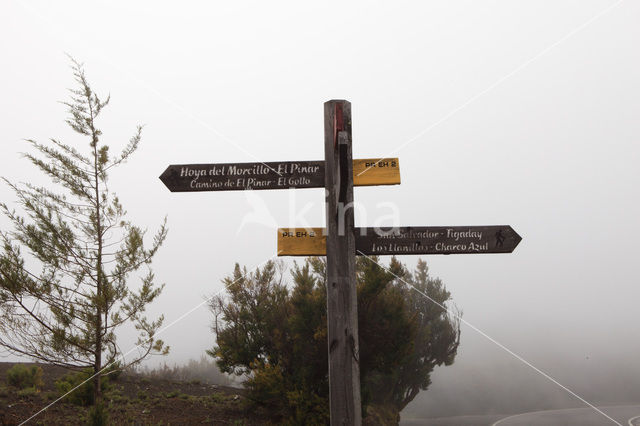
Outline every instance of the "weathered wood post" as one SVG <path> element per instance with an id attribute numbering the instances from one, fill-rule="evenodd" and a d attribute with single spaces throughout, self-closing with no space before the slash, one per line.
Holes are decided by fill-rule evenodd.
<path id="1" fill-rule="evenodd" d="M 351 138 L 351 103 L 344 100 L 332 100 L 324 103 L 325 133 L 325 174 L 327 234 L 326 239 L 327 273 L 327 307 L 330 408 L 331 425 L 361 425 L 361 410 L 359 365 L 357 301 L 355 277 L 355 248 L 353 194 L 353 174 Z"/>

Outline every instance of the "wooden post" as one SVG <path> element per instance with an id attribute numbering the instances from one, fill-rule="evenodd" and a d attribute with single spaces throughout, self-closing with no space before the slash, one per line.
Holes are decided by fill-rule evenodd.
<path id="1" fill-rule="evenodd" d="M 325 177 L 327 234 L 326 243 L 327 265 L 327 304 L 330 413 L 331 425 L 362 425 L 359 366 L 357 300 L 355 277 L 355 248 L 353 194 L 353 173 L 351 139 L 351 103 L 344 100 L 332 100 L 324 103 L 325 133 Z"/>

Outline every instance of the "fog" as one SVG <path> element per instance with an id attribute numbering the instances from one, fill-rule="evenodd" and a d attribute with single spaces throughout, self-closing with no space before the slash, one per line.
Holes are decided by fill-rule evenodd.
<path id="1" fill-rule="evenodd" d="M 166 317 L 162 338 L 172 347 L 169 357 L 149 360 L 149 365 L 180 363 L 199 358 L 214 342 L 204 298 L 222 290 L 221 280 L 238 262 L 252 269 L 276 255 L 276 226 L 324 226 L 323 189 L 241 192 L 170 193 L 158 178 L 169 164 L 323 160 L 323 102 L 342 98 L 352 102 L 354 158 L 399 157 L 402 182 L 400 186 L 355 188 L 355 198 L 362 208 L 356 226 L 372 226 L 395 216 L 401 225 L 510 225 L 524 238 L 513 254 L 426 256 L 432 275 L 442 278 L 467 322 L 587 400 L 605 404 L 640 400 L 640 351 L 638 255 L 640 240 L 640 206 L 637 188 L 640 183 L 640 59 L 638 55 L 640 2 L 605 0 L 514 2 L 372 2 L 152 2 L 8 1 L 0 3 L 2 60 L 0 71 L 0 175 L 12 180 L 40 181 L 41 177 L 18 154 L 26 150 L 25 137 L 45 142 L 50 136 L 82 148 L 86 144 L 66 127 L 64 102 L 73 83 L 66 52 L 85 64 L 87 75 L 97 93 L 111 93 L 112 100 L 101 121 L 104 139 L 117 153 L 141 123 L 145 125 L 139 152 L 110 176 L 110 188 L 119 195 L 132 221 L 154 231 L 168 217 L 169 236 L 152 264 L 157 279 L 167 285 L 148 313 Z M 423 416 L 516 411 L 581 405 L 578 400 L 465 324 L 458 357 L 452 366 L 436 368 L 430 390 L 419 395 L 406 411 Z M 10 203 L 15 198 L 6 185 L 0 185 L 0 200 Z M 125 330 L 121 347 L 133 347 L 133 337 Z M 417 257 L 405 256 L 400 260 L 414 265 Z"/>
<path id="2" fill-rule="evenodd" d="M 511 414 L 541 410 L 583 407 L 587 406 L 562 388 L 507 354 L 497 353 L 493 347 L 482 342 L 468 342 L 476 339 L 467 334 L 460 347 L 459 355 L 455 366 L 436 369 L 432 377 L 432 384 L 427 392 L 422 392 L 403 412 L 403 417 L 414 418 L 477 414 Z M 609 348 L 595 349 L 586 355 L 574 347 L 557 342 L 557 346 L 551 347 L 547 354 L 539 353 L 534 355 L 535 350 L 520 351 L 530 356 L 527 360 L 590 403 L 601 406 L 637 404 L 640 399 L 640 388 L 638 384 L 640 365 L 637 360 L 637 353 L 623 354 Z"/>

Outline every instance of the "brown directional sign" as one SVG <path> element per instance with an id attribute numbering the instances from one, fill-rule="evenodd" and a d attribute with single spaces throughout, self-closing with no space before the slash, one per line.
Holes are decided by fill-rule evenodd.
<path id="1" fill-rule="evenodd" d="M 356 228 L 356 251 L 371 255 L 398 254 L 458 254 L 481 253 L 511 253 L 522 239 L 509 225 L 498 226 L 412 227 L 389 228 L 376 230 L 375 228 Z"/>
<path id="2" fill-rule="evenodd" d="M 461 226 L 374 228 L 354 228 L 356 254 L 373 255 L 434 254 L 456 254 L 511 253 L 522 239 L 508 224 L 499 226 Z M 278 233 L 278 256 L 326 256 L 326 240 L 324 228 L 279 228 Z"/>
<path id="3" fill-rule="evenodd" d="M 247 163 L 201 164 L 170 165 L 159 177 L 171 192 L 209 191 L 278 189 L 299 188 L 319 188 L 325 186 L 325 161 L 288 161 L 286 162 Z M 358 186 L 379 185 L 394 185 L 400 183 L 399 161 L 396 157 L 387 159 L 365 159 L 353 160 L 354 185 Z"/>

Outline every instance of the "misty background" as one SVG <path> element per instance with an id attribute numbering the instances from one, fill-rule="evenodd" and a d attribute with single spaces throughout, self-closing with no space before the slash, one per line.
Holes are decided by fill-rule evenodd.
<path id="1" fill-rule="evenodd" d="M 254 268 L 276 254 L 276 226 L 324 226 L 323 189 L 244 192 L 170 193 L 158 178 L 169 164 L 323 160 L 323 103 L 332 98 L 352 101 L 354 158 L 399 157 L 402 182 L 400 186 L 355 188 L 354 197 L 367 213 L 355 225 L 372 226 L 390 213 L 389 203 L 397 207 L 401 226 L 511 225 L 524 239 L 512 255 L 425 256 L 432 275 L 443 279 L 464 319 L 589 401 L 610 404 L 640 401 L 640 292 L 637 268 L 640 245 L 640 206 L 637 188 L 640 183 L 640 54 L 640 2 L 597 0 L 541 2 L 501 1 L 405 2 L 383 3 L 359 2 L 159 2 L 8 1 L 0 3 L 2 66 L 0 70 L 0 174 L 12 181 L 47 182 L 18 154 L 26 150 L 25 137 L 43 142 L 52 137 L 82 149 L 86 143 L 67 128 L 64 102 L 74 84 L 66 52 L 85 64 L 88 79 L 97 93 L 113 96 L 99 123 L 112 152 L 119 152 L 140 124 L 146 124 L 140 148 L 128 163 L 111 173 L 110 186 L 119 196 L 133 223 L 148 227 L 150 236 L 168 215 L 169 236 L 152 264 L 158 281 L 167 285 L 148 313 L 152 318 L 164 312 L 166 325 L 189 313 L 160 335 L 172 347 L 169 357 L 147 361 L 151 366 L 197 359 L 215 343 L 204 298 L 220 291 L 235 262 Z M 420 394 L 404 413 L 416 416 L 518 411 L 581 405 L 577 400 L 464 324 L 459 354 L 454 365 L 435 369 L 432 388 Z M 16 198 L 3 183 L 0 198 L 9 203 Z M 132 335 L 123 332 L 122 348 L 133 347 Z M 257 205 L 266 206 L 268 214 L 250 216 Z M 400 260 L 414 266 L 418 257 L 404 256 Z"/>

